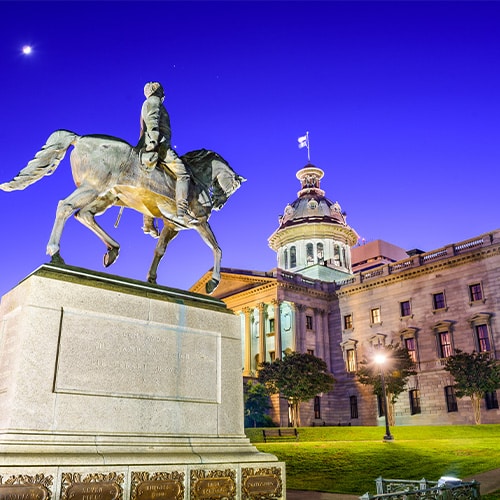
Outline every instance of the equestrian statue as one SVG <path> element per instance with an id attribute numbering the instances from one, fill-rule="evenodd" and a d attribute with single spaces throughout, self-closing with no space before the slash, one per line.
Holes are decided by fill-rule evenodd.
<path id="1" fill-rule="evenodd" d="M 112 206 L 132 208 L 144 215 L 144 231 L 158 238 L 153 260 L 147 275 L 148 282 L 156 283 L 158 266 L 170 241 L 174 239 L 180 230 L 195 229 L 204 241 L 213 251 L 214 263 L 211 280 L 206 284 L 206 293 L 212 293 L 220 282 L 220 266 L 222 253 L 208 221 L 212 210 L 220 210 L 245 179 L 234 172 L 227 162 L 216 152 L 203 149 L 193 151 L 179 157 L 170 147 L 170 124 L 163 103 L 163 89 L 158 82 L 149 82 L 145 88 L 146 101 L 142 110 L 141 138 L 136 148 L 120 138 L 104 135 L 80 135 L 67 130 L 58 130 L 52 133 L 43 147 L 27 165 L 9 182 L 0 185 L 2 191 L 22 190 L 44 177 L 53 173 L 71 146 L 70 162 L 76 190 L 58 204 L 54 223 L 46 251 L 53 264 L 64 264 L 60 251 L 60 241 L 65 223 L 71 215 L 97 235 L 107 248 L 103 261 L 105 267 L 109 266 L 117 259 L 120 246 L 95 220 L 95 215 L 100 215 Z M 164 222 L 159 234 L 153 221 L 157 218 Z"/>

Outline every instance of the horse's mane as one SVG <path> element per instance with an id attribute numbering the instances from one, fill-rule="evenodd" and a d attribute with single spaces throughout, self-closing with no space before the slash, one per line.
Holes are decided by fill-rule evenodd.
<path id="1" fill-rule="evenodd" d="M 200 169 L 200 166 L 210 165 L 210 162 L 214 160 L 219 160 L 230 168 L 228 162 L 219 154 L 211 150 L 203 149 L 199 149 L 197 150 L 191 151 L 185 154 L 180 157 L 183 162 L 190 168 L 196 171 Z"/>

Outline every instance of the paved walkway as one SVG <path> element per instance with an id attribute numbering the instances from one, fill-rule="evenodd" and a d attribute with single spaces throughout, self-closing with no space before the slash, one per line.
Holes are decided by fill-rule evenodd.
<path id="1" fill-rule="evenodd" d="M 310 491 L 287 490 L 287 500 L 358 500 L 361 495 L 365 493 L 365 492 L 360 493 L 360 495 L 336 494 Z M 491 493 L 500 489 L 500 469 L 496 469 L 485 473 L 481 473 L 462 479 L 465 481 L 477 480 L 480 484 L 480 490 L 481 494 Z"/>

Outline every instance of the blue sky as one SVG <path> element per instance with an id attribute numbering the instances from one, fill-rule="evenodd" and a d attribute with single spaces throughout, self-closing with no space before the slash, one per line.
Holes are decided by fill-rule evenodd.
<path id="1" fill-rule="evenodd" d="M 383 239 L 407 249 L 430 250 L 498 228 L 498 170 L 500 163 L 500 2 L 259 1 L 31 2 L 0 2 L 0 97 L 2 116 L 0 183 L 10 180 L 41 148 L 52 131 L 63 127 L 79 134 L 104 133 L 137 143 L 143 84 L 154 79 L 164 84 L 176 149 L 180 154 L 203 147 L 217 151 L 248 181 L 210 221 L 223 251 L 222 266 L 267 271 L 276 266 L 276 255 L 266 244 L 287 204 L 295 199 L 300 186 L 294 174 L 308 162 L 306 150 L 297 148 L 297 138 L 309 130 L 312 163 L 326 172 L 321 185 L 329 199 L 339 202 L 348 215 L 348 222 L 365 240 Z M 58 201 L 73 192 L 68 155 L 55 173 L 21 192 L 0 192 L 0 220 L 2 235 L 0 259 L 0 296 L 48 259 L 45 251 Z M 141 232 L 141 215 L 126 209 L 117 230 L 113 226 L 119 209 L 112 208 L 97 220 L 121 245 L 120 259 L 106 272 L 137 279 L 145 279 L 156 241 Z M 212 254 L 194 231 L 183 231 L 168 249 L 159 269 L 158 283 L 186 290 L 212 266 Z M 91 232 L 70 218 L 63 234 L 60 251 L 68 264 L 101 271 L 104 246 Z M 34 49 L 28 56 L 21 51 L 27 43 Z"/>

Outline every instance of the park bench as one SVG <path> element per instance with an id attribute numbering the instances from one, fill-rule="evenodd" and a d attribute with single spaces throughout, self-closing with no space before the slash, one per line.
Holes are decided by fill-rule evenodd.
<path id="1" fill-rule="evenodd" d="M 265 443 L 270 438 L 274 439 L 289 438 L 294 438 L 298 441 L 298 432 L 296 428 L 274 428 L 272 429 L 263 429 L 263 437 Z"/>
<path id="2" fill-rule="evenodd" d="M 325 426 L 323 427 L 330 426 L 328 427 L 335 426 L 351 426 L 351 422 L 347 422 L 329 423 L 328 423 L 324 421 L 321 423 L 313 422 L 312 424 L 313 428 L 315 426 Z"/>

